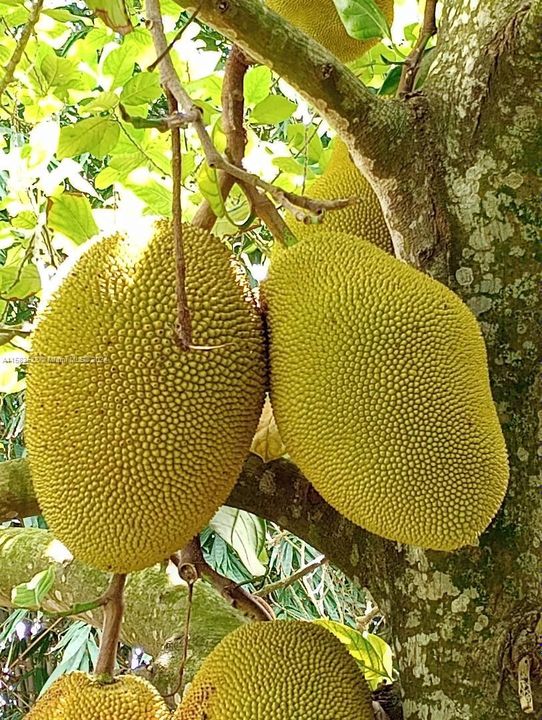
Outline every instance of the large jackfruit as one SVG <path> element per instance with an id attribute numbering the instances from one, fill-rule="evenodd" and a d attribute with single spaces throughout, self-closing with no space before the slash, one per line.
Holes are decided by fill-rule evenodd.
<path id="1" fill-rule="evenodd" d="M 355 661 L 342 643 L 323 627 L 302 621 L 272 621 L 244 626 L 225 637 L 206 659 L 198 672 L 183 701 L 173 716 L 173 720 L 330 720 L 372 720 L 373 714 L 368 687 Z"/>
<path id="2" fill-rule="evenodd" d="M 270 329 L 271 397 L 277 423 L 288 452 L 325 499 L 351 521 L 386 538 L 433 549 L 448 550 L 475 543 L 498 509 L 506 490 L 508 471 L 505 443 L 491 396 L 485 348 L 478 324 L 466 305 L 448 288 L 357 237 L 323 231 L 287 250 L 276 251 L 264 289 Z"/>
<path id="3" fill-rule="evenodd" d="M 322 222 L 317 225 L 307 225 L 294 221 L 291 228 L 297 237 L 304 237 L 322 229 L 349 233 L 363 238 L 392 254 L 394 252 L 389 231 L 385 222 L 381 207 L 376 195 L 369 183 L 355 165 L 344 142 L 337 138 L 334 142 L 330 159 L 322 176 L 312 184 L 306 194 L 308 197 L 322 199 L 356 198 L 357 202 L 344 208 L 330 211 L 325 214 Z"/>
<path id="4" fill-rule="evenodd" d="M 266 0 L 268 6 L 294 25 L 298 27 L 331 52 L 342 62 L 349 63 L 360 57 L 378 42 L 378 39 L 364 40 L 357 40 L 349 35 L 338 13 L 333 0 Z M 389 24 L 393 22 L 394 0 L 377 0 L 377 5 L 385 16 Z"/>
<path id="5" fill-rule="evenodd" d="M 145 680 L 132 676 L 122 676 L 107 684 L 103 684 L 94 678 L 82 672 L 73 672 L 56 680 L 26 716 L 26 720 L 169 720 L 170 713 L 164 701 L 156 689 Z"/>
<path id="6" fill-rule="evenodd" d="M 263 404 L 265 367 L 260 316 L 251 296 L 235 274 L 228 253 L 217 238 L 187 225 L 184 229 L 187 297 L 192 319 L 194 344 L 208 349 L 181 350 L 173 336 L 176 317 L 175 255 L 170 224 L 160 223 L 152 240 L 125 240 L 117 236 L 96 242 L 86 251 L 49 302 L 35 332 L 28 378 L 26 435 L 33 479 L 40 505 L 53 531 L 78 559 L 100 569 L 120 573 L 141 569 L 167 557 L 197 533 L 226 499 L 237 478 L 250 446 Z"/>

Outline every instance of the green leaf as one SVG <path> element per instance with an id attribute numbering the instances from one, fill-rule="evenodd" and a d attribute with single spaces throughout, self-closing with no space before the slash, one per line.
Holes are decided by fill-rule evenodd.
<path id="1" fill-rule="evenodd" d="M 125 105 L 130 106 L 134 106 L 150 102 L 160 97 L 162 91 L 158 77 L 156 73 L 142 72 L 129 79 L 124 87 L 120 96 L 120 102 Z"/>
<path id="2" fill-rule="evenodd" d="M 5 347 L 0 350 L 0 392 L 6 395 L 21 391 L 25 386 L 25 379 L 19 380 L 19 373 L 18 369 L 26 355 L 21 351 L 15 351 Z M 10 332 L 6 331 L 2 334 L 8 336 Z M 11 340 L 7 340 L 1 345 L 5 345 Z"/>
<path id="3" fill-rule="evenodd" d="M 111 90 L 118 87 L 124 86 L 132 76 L 135 63 L 138 57 L 137 48 L 133 46 L 124 45 L 111 51 L 105 59 L 103 66 L 103 74 L 111 78 L 107 89 Z"/>
<path id="4" fill-rule="evenodd" d="M 86 119 L 61 129 L 57 155 L 59 159 L 76 156 L 88 152 L 101 159 L 110 152 L 118 142 L 120 131 L 119 124 L 111 118 L 99 116 Z"/>
<path id="5" fill-rule="evenodd" d="M 321 140 L 315 130 L 314 126 L 310 125 L 308 126 L 302 123 L 292 123 L 288 125 L 287 136 L 288 140 L 294 147 L 305 155 L 311 163 L 315 163 L 319 162 L 323 148 Z"/>
<path id="6" fill-rule="evenodd" d="M 41 281 L 38 270 L 32 262 L 28 262 L 24 248 L 18 246 L 14 246 L 8 250 L 5 263 L 0 269 L 0 296 L 5 299 L 10 299 L 14 300 L 27 298 L 38 293 L 41 287 Z"/>
<path id="7" fill-rule="evenodd" d="M 29 581 L 21 584 L 13 588 L 11 595 L 12 603 L 15 607 L 31 609 L 38 609 L 42 601 L 49 593 L 54 585 L 55 577 L 55 572 L 53 566 L 49 566 L 47 569 L 38 573 Z"/>
<path id="8" fill-rule="evenodd" d="M 260 561 L 259 557 L 264 547 L 265 539 L 265 521 L 245 511 L 223 506 L 209 523 L 209 527 L 236 551 L 243 564 L 253 577 L 259 577 L 265 574 L 266 568 Z"/>
<path id="9" fill-rule="evenodd" d="M 119 33 L 124 35 L 132 31 L 132 26 L 124 0 L 86 0 L 88 7 L 95 12 L 98 17 L 109 27 Z"/>
<path id="10" fill-rule="evenodd" d="M 197 176 L 197 184 L 202 194 L 209 203 L 213 211 L 217 218 L 224 217 L 225 211 L 224 202 L 219 189 L 218 182 L 218 175 L 215 169 L 210 168 L 208 164 L 203 162 Z"/>
<path id="11" fill-rule="evenodd" d="M 160 215 L 167 217 L 171 217 L 172 207 L 172 191 L 154 179 L 150 179 L 145 184 L 128 182 L 124 183 L 125 187 L 131 190 L 135 195 L 146 203 L 147 207 L 145 214 Z"/>
<path id="12" fill-rule="evenodd" d="M 337 637 L 347 648 L 350 653 L 357 661 L 370 687 L 373 691 L 383 682 L 389 683 L 393 682 L 393 663 L 392 650 L 386 642 L 376 635 L 365 632 L 361 633 L 355 629 L 335 621 L 322 619 L 315 622 L 325 627 Z"/>
<path id="13" fill-rule="evenodd" d="M 94 220 L 89 200 L 84 196 L 72 193 L 65 192 L 52 200 L 48 211 L 47 224 L 53 229 L 58 231 L 78 244 L 85 242 L 98 232 L 98 227 Z"/>
<path id="14" fill-rule="evenodd" d="M 264 65 L 250 68 L 246 74 L 244 84 L 244 95 L 247 106 L 253 107 L 263 100 L 269 95 L 272 79 L 272 74 L 270 69 Z"/>
<path id="15" fill-rule="evenodd" d="M 295 103 L 280 95 L 268 95 L 265 99 L 259 102 L 255 107 L 249 117 L 250 122 L 257 124 L 269 124 L 273 125 L 288 119 L 298 107 Z"/>
<path id="16" fill-rule="evenodd" d="M 389 25 L 383 13 L 373 0 L 333 0 L 342 21 L 349 35 L 354 38 L 360 40 L 365 40 L 374 38 L 391 37 Z"/>
<path id="17" fill-rule="evenodd" d="M 98 112 L 108 111 L 118 106 L 119 100 L 118 96 L 113 92 L 100 92 L 97 96 L 88 100 L 89 101 L 84 100 L 81 102 L 80 109 L 81 113 L 86 114 L 86 113 L 91 114 Z"/>

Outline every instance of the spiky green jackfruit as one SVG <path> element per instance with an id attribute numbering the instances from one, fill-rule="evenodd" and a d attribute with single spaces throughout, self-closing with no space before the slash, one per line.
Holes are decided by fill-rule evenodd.
<path id="1" fill-rule="evenodd" d="M 34 333 L 28 378 L 26 435 L 34 484 L 41 508 L 52 530 L 77 558 L 99 569 L 121 573 L 131 572 L 163 560 L 193 537 L 226 499 L 237 478 L 250 445 L 262 409 L 264 390 L 264 353 L 259 312 L 247 290 L 236 276 L 228 253 L 216 237 L 188 225 L 183 229 L 186 255 L 186 288 L 192 319 L 194 345 L 205 347 L 185 350 L 176 343 L 174 327 L 177 316 L 174 245 L 169 223 L 160 223 L 152 239 L 127 240 L 117 236 L 98 241 L 85 252 L 49 302 Z"/>
<path id="2" fill-rule="evenodd" d="M 333 0 L 266 0 L 268 6 L 287 20 L 298 27 L 326 48 L 343 62 L 348 63 L 357 59 L 377 43 L 378 39 L 358 40 L 349 35 L 338 13 Z M 394 0 L 377 0 L 377 5 L 385 16 L 389 24 L 393 22 Z"/>
<path id="3" fill-rule="evenodd" d="M 355 661 L 342 643 L 323 627 L 302 621 L 275 621 L 250 624 L 238 629 L 224 638 L 203 663 L 179 708 L 172 720 L 343 720 L 369 720 L 373 718 L 369 689 Z"/>
<path id="4" fill-rule="evenodd" d="M 467 306 L 448 288 L 357 237 L 323 231 L 287 250 L 276 251 L 264 289 L 270 332 L 271 398 L 278 427 L 290 455 L 324 498 L 348 519 L 385 538 L 434 549 L 449 550 L 475 543 L 501 505 L 508 479 L 507 451 L 491 395 L 485 347 L 478 324 Z"/>
<path id="5" fill-rule="evenodd" d="M 328 211 L 319 225 L 305 225 L 300 222 L 293 221 L 291 228 L 297 237 L 304 237 L 322 229 L 347 233 L 358 236 L 393 254 L 393 248 L 389 231 L 385 222 L 380 204 L 373 189 L 355 165 L 344 142 L 337 138 L 334 142 L 330 159 L 323 175 L 311 185 L 306 195 L 311 198 L 332 200 L 343 198 L 356 198 L 356 203 L 341 209 Z"/>
<path id="6" fill-rule="evenodd" d="M 170 713 L 164 701 L 155 688 L 143 679 L 133 676 L 122 676 L 107 684 L 101 683 L 93 677 L 81 672 L 73 672 L 56 680 L 26 716 L 26 720 L 169 720 Z"/>

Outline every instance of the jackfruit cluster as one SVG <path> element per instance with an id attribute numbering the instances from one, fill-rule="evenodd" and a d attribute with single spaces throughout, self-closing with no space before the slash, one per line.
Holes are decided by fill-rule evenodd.
<path id="1" fill-rule="evenodd" d="M 343 198 L 353 198 L 357 202 L 344 208 L 328 211 L 318 225 L 309 225 L 293 220 L 290 225 L 293 232 L 298 238 L 305 237 L 315 231 L 322 230 L 344 232 L 361 237 L 393 255 L 393 248 L 389 231 L 385 222 L 381 207 L 376 195 L 369 183 L 355 165 L 344 142 L 337 138 L 334 142 L 330 158 L 323 175 L 312 184 L 306 195 L 311 198 L 332 200 Z"/>
<path id="2" fill-rule="evenodd" d="M 266 0 L 268 6 L 294 25 L 298 27 L 331 52 L 343 63 L 352 62 L 360 57 L 378 42 L 378 39 L 358 40 L 349 35 L 338 13 L 333 0 Z M 377 0 L 376 4 L 384 14 L 389 24 L 393 22 L 394 0 Z"/>
<path id="3" fill-rule="evenodd" d="M 200 531 L 226 499 L 239 474 L 258 423 L 264 399 L 265 363 L 260 314 L 246 286 L 241 282 L 221 241 L 204 231 L 185 225 L 186 289 L 195 349 L 183 350 L 177 342 L 174 327 L 177 315 L 175 253 L 170 223 L 162 222 L 151 239 L 111 237 L 96 242 L 84 253 L 50 300 L 34 334 L 28 375 L 26 436 L 35 491 L 49 527 L 79 560 L 102 570 L 124 574 L 162 561 Z"/>
<path id="4" fill-rule="evenodd" d="M 322 231 L 286 250 L 276 250 L 264 289 L 270 332 L 271 399 L 279 430 L 292 459 L 331 505 L 349 520 L 385 538 L 437 550 L 449 550 L 475 543 L 503 501 L 508 479 L 507 452 L 491 394 L 485 348 L 478 324 L 467 306 L 448 288 L 363 240 L 349 235 Z"/>
<path id="5" fill-rule="evenodd" d="M 203 663 L 181 704 L 173 716 L 173 720 L 315 720 L 372 720 L 373 714 L 369 689 L 355 661 L 342 643 L 323 627 L 302 621 L 274 621 L 250 624 L 242 627 L 225 637 Z"/>
<path id="6" fill-rule="evenodd" d="M 105 685 L 91 676 L 81 672 L 74 672 L 63 676 L 53 683 L 26 716 L 26 720 L 170 720 L 170 712 L 161 696 L 151 684 L 140 678 L 133 676 L 122 676 Z"/>

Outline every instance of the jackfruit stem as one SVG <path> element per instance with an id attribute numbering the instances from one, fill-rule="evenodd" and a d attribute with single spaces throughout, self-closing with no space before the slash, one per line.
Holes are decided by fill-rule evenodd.
<path id="1" fill-rule="evenodd" d="M 126 574 L 114 574 L 109 586 L 102 597 L 104 604 L 104 618 L 102 634 L 95 672 L 96 676 L 113 676 L 124 610 L 124 590 L 126 579 Z"/>
<path id="2" fill-rule="evenodd" d="M 176 282 L 177 316 L 175 327 L 177 341 L 183 350 L 188 350 L 192 344 L 192 327 L 186 289 L 186 268 L 183 235 L 181 193 L 182 179 L 182 155 L 180 127 L 171 127 L 171 136 L 172 156 L 171 160 L 172 176 L 172 203 L 173 235 L 175 248 L 176 266 Z M 165 89 L 170 115 L 178 111 L 178 102 L 167 86 Z"/>

